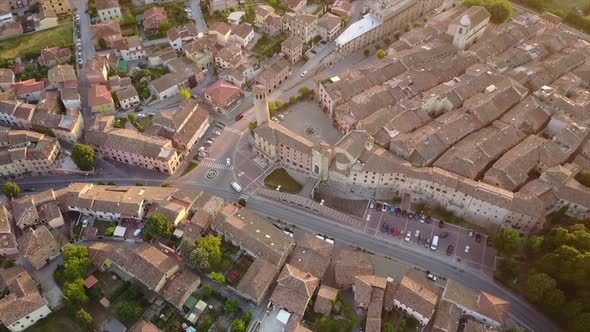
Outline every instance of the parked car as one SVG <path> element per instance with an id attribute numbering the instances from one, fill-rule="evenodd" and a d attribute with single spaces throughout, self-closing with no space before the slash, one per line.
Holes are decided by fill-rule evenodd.
<path id="1" fill-rule="evenodd" d="M 416 230 L 415 232 L 415 236 L 418 237 L 420 233 L 420 230 Z"/>
<path id="2" fill-rule="evenodd" d="M 448 237 L 449 233 L 445 231 L 446 232 L 442 232 L 439 236 L 440 238 L 444 238 Z"/>
<path id="3" fill-rule="evenodd" d="M 383 203 L 382 208 L 382 212 L 386 212 L 387 210 L 388 205 L 385 203 Z"/>
<path id="4" fill-rule="evenodd" d="M 82 228 L 86 228 L 88 225 L 88 219 L 84 219 L 82 224 Z"/>
<path id="5" fill-rule="evenodd" d="M 475 236 L 476 241 L 477 243 L 481 243 L 481 234 L 477 233 Z"/>
<path id="6" fill-rule="evenodd" d="M 440 220 L 442 221 L 439 221 L 439 228 L 444 228 L 444 221 Z"/>
<path id="7" fill-rule="evenodd" d="M 390 214 L 394 214 L 395 210 L 395 206 L 391 205 L 389 210 Z"/>
<path id="8" fill-rule="evenodd" d="M 379 211 L 382 209 L 382 204 L 378 202 L 377 202 L 375 206 L 375 208 L 378 212 Z"/>
<path id="9" fill-rule="evenodd" d="M 467 246 L 465 248 L 465 253 L 468 253 L 470 248 L 471 247 Z"/>
<path id="10" fill-rule="evenodd" d="M 202 157 L 206 157 L 207 155 L 207 153 L 203 151 L 199 152 L 198 155 Z"/>
<path id="11" fill-rule="evenodd" d="M 279 119 L 284 120 L 285 116 L 283 114 L 279 114 L 278 117 Z"/>
<path id="12" fill-rule="evenodd" d="M 452 255 L 453 253 L 454 248 L 453 245 L 449 245 L 447 248 L 446 252 L 448 256 Z"/>
<path id="13" fill-rule="evenodd" d="M 391 235 L 394 236 L 396 235 L 398 231 L 397 228 L 393 227 L 392 227 L 391 231 Z"/>
<path id="14" fill-rule="evenodd" d="M 436 276 L 431 273 L 427 272 L 427 278 L 433 281 L 436 281 Z"/>
<path id="15" fill-rule="evenodd" d="M 469 237 L 473 237 L 474 233 L 473 231 L 469 231 L 468 234 Z"/>
<path id="16" fill-rule="evenodd" d="M 226 166 L 230 167 L 231 165 L 231 159 L 230 158 L 226 158 Z"/>
<path id="17" fill-rule="evenodd" d="M 372 201 L 370 201 L 369 205 L 369 209 L 374 209 L 375 205 L 376 204 Z"/>
<path id="18" fill-rule="evenodd" d="M 217 131 L 213 131 L 213 134 L 217 136 L 221 135 L 221 132 Z"/>
<path id="19" fill-rule="evenodd" d="M 276 117 L 272 117 L 271 120 L 278 123 L 279 121 Z"/>
<path id="20" fill-rule="evenodd" d="M 488 236 L 486 240 L 486 242 L 487 246 L 491 247 L 492 245 L 492 238 Z"/>
<path id="21" fill-rule="evenodd" d="M 430 216 L 426 216 L 425 221 L 428 225 L 429 224 L 433 221 L 432 220 Z"/>
<path id="22" fill-rule="evenodd" d="M 406 241 L 410 241 L 411 237 L 411 231 L 409 231 L 406 233 L 405 240 Z"/>
<path id="23" fill-rule="evenodd" d="M 240 120 L 244 117 L 243 113 L 238 114 L 235 118 L 235 121 L 239 121 Z"/>
<path id="24" fill-rule="evenodd" d="M 410 213 L 412 212 L 408 213 L 408 218 L 409 220 L 413 220 L 414 218 L 414 213 Z"/>
<path id="25" fill-rule="evenodd" d="M 427 238 L 425 242 L 425 248 L 429 248 L 430 246 L 431 239 L 429 238 Z"/>
<path id="26" fill-rule="evenodd" d="M 307 73 L 309 71 L 306 70 L 301 73 L 301 77 L 304 77 Z"/>
<path id="27" fill-rule="evenodd" d="M 206 151 L 206 147 L 204 146 L 202 146 L 198 148 L 198 151 Z"/>
<path id="28" fill-rule="evenodd" d="M 25 190 L 23 191 L 28 192 L 34 192 L 36 189 L 33 187 L 28 187 L 23 189 Z"/>

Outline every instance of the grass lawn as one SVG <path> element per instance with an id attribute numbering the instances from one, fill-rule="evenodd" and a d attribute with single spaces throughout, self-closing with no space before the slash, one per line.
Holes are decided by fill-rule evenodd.
<path id="1" fill-rule="evenodd" d="M 182 176 L 188 173 L 198 166 L 198 163 L 194 162 L 191 161 L 183 171 L 182 174 Z"/>
<path id="2" fill-rule="evenodd" d="M 566 0 L 568 1 L 560 0 L 545 0 L 544 3 L 545 8 L 550 9 L 561 9 L 567 11 L 573 8 L 582 8 L 586 3 L 587 5 L 587 0 Z"/>
<path id="3" fill-rule="evenodd" d="M 288 174 L 286 170 L 281 168 L 275 170 L 264 179 L 264 185 L 272 189 L 276 189 L 280 185 L 279 191 L 283 192 L 292 193 L 297 193 L 302 190 L 302 185 L 300 184 Z"/>
<path id="4" fill-rule="evenodd" d="M 0 57 L 5 58 L 14 58 L 23 55 L 28 52 L 40 52 L 43 48 L 58 46 L 62 47 L 67 46 L 73 46 L 73 30 L 71 22 L 68 22 L 57 27 L 16 37 L 4 40 L 0 42 Z"/>
<path id="5" fill-rule="evenodd" d="M 268 56 L 272 55 L 276 51 L 280 51 L 280 44 L 285 40 L 285 36 L 279 36 L 275 38 L 270 38 L 264 34 L 258 41 L 252 50 L 255 53 L 261 56 Z"/>
<path id="6" fill-rule="evenodd" d="M 69 314 L 66 309 L 62 309 L 58 311 L 53 313 L 46 318 L 37 322 L 36 324 L 31 327 L 27 329 L 27 332 L 59 332 L 68 331 L 73 332 L 84 331 L 72 318 Z"/>

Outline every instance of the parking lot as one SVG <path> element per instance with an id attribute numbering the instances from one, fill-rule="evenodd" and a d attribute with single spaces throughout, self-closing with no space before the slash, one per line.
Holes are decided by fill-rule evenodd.
<path id="1" fill-rule="evenodd" d="M 489 272 L 493 271 L 495 254 L 494 249 L 487 245 L 487 235 L 479 235 L 479 243 L 477 240 L 478 234 L 467 229 L 448 223 L 443 223 L 441 228 L 437 220 L 428 220 L 416 215 L 411 221 L 408 215 L 403 216 L 401 212 L 391 212 L 389 206 L 385 211 L 368 208 L 364 216 L 367 223 L 365 231 L 387 241 L 397 241 L 398 244 L 410 247 L 415 250 L 434 255 L 440 255 L 466 264 L 472 267 Z M 427 242 L 432 240 L 434 236 L 439 236 L 438 246 L 433 251 Z M 408 242 L 405 238 L 409 231 L 410 235 Z"/>

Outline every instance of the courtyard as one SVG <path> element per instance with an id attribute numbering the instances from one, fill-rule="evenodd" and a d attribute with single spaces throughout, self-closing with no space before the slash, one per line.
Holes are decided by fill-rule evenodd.
<path id="1" fill-rule="evenodd" d="M 281 114 L 285 117 L 279 123 L 307 139 L 314 142 L 320 139 L 324 140 L 328 144 L 333 145 L 338 142 L 343 135 L 339 131 L 335 129 L 328 114 L 322 112 L 320 105 L 313 101 L 301 101 L 290 106 Z"/>

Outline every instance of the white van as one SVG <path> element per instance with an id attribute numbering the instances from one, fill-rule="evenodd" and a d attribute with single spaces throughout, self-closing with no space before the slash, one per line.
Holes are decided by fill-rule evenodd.
<path id="1" fill-rule="evenodd" d="M 430 249 L 432 250 L 436 250 L 437 248 L 439 238 L 438 236 L 434 236 L 431 243 Z"/>
<path id="2" fill-rule="evenodd" d="M 236 182 L 231 182 L 231 186 L 237 193 L 238 191 L 238 193 L 242 191 L 242 187 Z"/>

